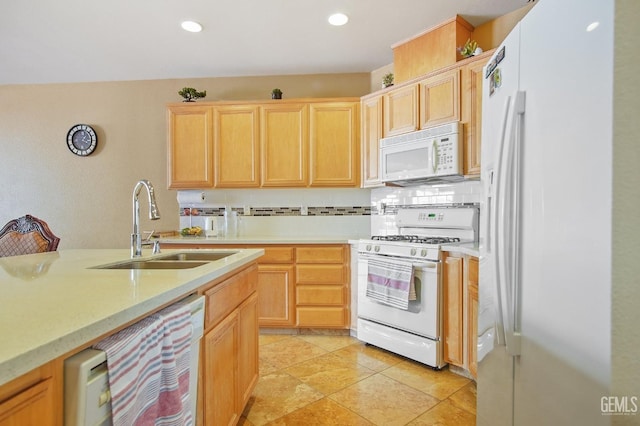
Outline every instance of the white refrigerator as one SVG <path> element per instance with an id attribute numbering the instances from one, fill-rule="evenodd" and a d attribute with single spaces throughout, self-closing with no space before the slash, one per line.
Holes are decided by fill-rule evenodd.
<path id="1" fill-rule="evenodd" d="M 605 425 L 612 420 L 602 409 L 602 398 L 609 396 L 611 355 L 611 243 L 613 51 L 614 0 L 539 0 L 496 50 L 484 69 L 481 176 L 484 194 L 481 208 L 478 343 L 477 425 L 508 425 Z"/>

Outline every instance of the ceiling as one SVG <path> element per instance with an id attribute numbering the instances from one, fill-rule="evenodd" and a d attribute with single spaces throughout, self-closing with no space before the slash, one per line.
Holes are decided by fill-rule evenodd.
<path id="1" fill-rule="evenodd" d="M 109 0 L 4 1 L 0 18 L 0 84 L 20 84 L 237 76 L 369 72 L 393 62 L 391 45 L 409 38 L 459 14 L 475 26 L 525 5 L 528 0 Z M 327 24 L 327 16 L 338 11 L 348 14 L 350 22 L 342 28 Z M 181 29 L 180 23 L 186 19 L 198 21 L 205 29 L 200 33 L 188 33 Z"/>

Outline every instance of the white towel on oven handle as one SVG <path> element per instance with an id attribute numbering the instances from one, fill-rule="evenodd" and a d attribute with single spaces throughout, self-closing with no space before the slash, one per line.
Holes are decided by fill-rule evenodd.
<path id="1" fill-rule="evenodd" d="M 416 300 L 413 265 L 409 262 L 398 260 L 374 258 L 369 258 L 368 263 L 366 296 L 376 301 L 401 309 L 407 310 L 409 301 Z"/>

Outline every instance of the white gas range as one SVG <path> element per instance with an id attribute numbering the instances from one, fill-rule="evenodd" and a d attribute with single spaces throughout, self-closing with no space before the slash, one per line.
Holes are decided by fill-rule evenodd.
<path id="1" fill-rule="evenodd" d="M 441 266 L 443 245 L 477 241 L 479 216 L 477 206 L 457 206 L 399 209 L 396 218 L 397 234 L 374 236 L 370 239 L 360 240 L 358 244 L 358 320 L 357 333 L 360 340 L 399 354 L 439 369 L 446 365 L 443 359 L 442 340 L 442 285 Z M 385 281 L 390 299 L 384 300 L 384 295 L 380 297 L 380 286 L 374 286 L 373 281 L 380 283 L 380 268 L 390 273 L 399 270 L 412 272 L 411 292 L 405 307 L 400 308 L 389 301 L 398 295 L 393 278 Z"/>

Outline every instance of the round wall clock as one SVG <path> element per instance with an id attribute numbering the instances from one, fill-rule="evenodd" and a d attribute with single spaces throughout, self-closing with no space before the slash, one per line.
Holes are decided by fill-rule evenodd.
<path id="1" fill-rule="evenodd" d="M 67 135 L 67 147 L 75 154 L 81 156 L 87 156 L 94 152 L 97 146 L 97 134 L 91 126 L 83 124 L 77 124 L 70 129 Z"/>

